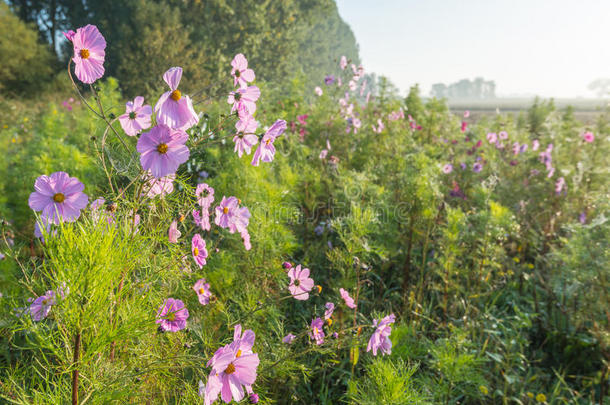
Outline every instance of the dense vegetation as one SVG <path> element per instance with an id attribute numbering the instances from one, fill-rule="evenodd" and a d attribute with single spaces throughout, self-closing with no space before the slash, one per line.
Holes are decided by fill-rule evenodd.
<path id="1" fill-rule="evenodd" d="M 286 132 L 275 140 L 274 162 L 251 166 L 252 155 L 239 158 L 233 151 L 234 115 L 224 93 L 195 106 L 200 122 L 188 130 L 190 159 L 179 167 L 171 194 L 144 198 L 136 136 L 127 138 L 115 118 L 125 113 L 124 102 L 140 91 L 151 106 L 166 89 L 160 75 L 176 63 L 185 68 L 184 94 L 195 94 L 205 80 L 223 78 L 217 90 L 231 89 L 231 59 L 238 50 L 248 55 L 257 42 L 241 47 L 239 38 L 216 51 L 198 74 L 194 54 L 152 55 L 158 65 L 142 72 L 121 71 L 120 55 L 136 43 L 122 40 L 109 29 L 106 68 L 126 81 L 105 76 L 91 87 L 75 85 L 86 97 L 59 92 L 59 102 L 3 100 L 12 110 L 1 115 L 0 142 L 5 158 L 0 161 L 0 313 L 0 396 L 9 403 L 70 403 L 76 369 L 80 400 L 95 403 L 200 403 L 199 381 L 207 382 L 211 371 L 205 365 L 219 347 L 231 343 L 236 325 L 255 331 L 254 351 L 260 359 L 254 390 L 262 403 L 351 403 L 355 404 L 490 403 L 599 403 L 608 400 L 609 334 L 608 164 L 610 112 L 601 113 L 595 126 L 585 127 L 568 111 L 556 111 L 551 102 L 538 102 L 518 117 L 499 114 L 476 122 L 451 113 L 443 100 L 423 100 L 415 87 L 403 100 L 387 80 L 363 76 L 356 66 L 339 67 L 339 53 L 319 63 L 314 54 L 336 51 L 320 39 L 309 44 L 312 54 L 300 54 L 315 70 L 300 76 L 275 77 L 273 61 L 257 50 L 248 61 L 261 91 L 255 119 L 268 126 L 281 117 L 289 123 Z M 38 176 L 64 170 L 84 183 L 90 202 L 103 197 L 102 209 L 89 205 L 76 222 L 60 224 L 41 241 L 33 236 L 36 216 L 27 204 Z M 216 206 L 223 196 L 237 196 L 252 214 L 248 228 L 252 247 L 247 251 L 240 235 L 215 226 L 204 232 L 193 221 L 196 185 L 204 182 L 215 188 Z M 216 25 L 215 12 L 232 13 L 228 2 L 218 2 L 218 11 L 204 9 L 210 2 L 191 2 L 187 13 L 178 2 L 150 2 L 143 20 L 195 18 L 197 9 Z M 186 328 L 176 332 L 158 331 L 157 311 L 167 297 L 182 299 L 190 314 Z M 307 301 L 291 297 L 285 262 L 309 268 L 316 285 Z M 373 355 L 367 348 L 374 322 L 394 313 L 391 353 Z M 56 290 L 56 300 L 46 319 L 35 319 L 30 300 Z M 207 263 L 201 269 L 191 258 L 191 237 L 199 232 L 207 242 Z M 329 301 L 336 307 L 322 329 L 326 334 L 323 345 L 310 338 L 312 318 L 323 317 Z M 213 295 L 204 306 L 192 284 L 204 276 Z M 241 39 L 255 41 L 248 33 L 262 20 L 251 15 Z M 187 40 L 210 42 L 205 33 L 193 30 Z M 268 2 L 265 7 L 297 7 L 301 2 Z M 104 113 L 112 127 L 94 116 L 85 103 Z M 339 289 L 347 290 L 357 306 L 348 307 Z M 181 234 L 173 244 L 170 230 L 174 224 Z M 226 41 L 233 31 L 215 25 Z M 316 19 L 326 30 L 337 25 Z M 291 344 L 282 341 L 291 332 L 296 338 Z M 314 74 L 319 89 L 310 89 Z"/>

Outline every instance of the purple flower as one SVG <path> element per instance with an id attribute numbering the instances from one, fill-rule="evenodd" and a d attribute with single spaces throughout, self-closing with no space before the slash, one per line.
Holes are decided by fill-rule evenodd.
<path id="1" fill-rule="evenodd" d="M 159 178 L 155 178 L 149 169 L 144 175 L 146 182 L 143 188 L 144 192 L 143 193 L 149 198 L 153 198 L 158 195 L 162 197 L 166 196 L 174 191 L 174 187 L 173 183 L 175 179 L 175 174 L 170 174 L 166 176 Z"/>
<path id="2" fill-rule="evenodd" d="M 189 312 L 185 307 L 183 302 L 179 299 L 167 298 L 158 310 L 156 323 L 159 324 L 163 331 L 176 332 L 185 328 L 186 328 L 186 322 L 189 316 Z"/>
<path id="3" fill-rule="evenodd" d="M 252 393 L 249 398 L 250 402 L 250 403 L 255 404 L 259 402 L 259 397 L 256 393 Z"/>
<path id="4" fill-rule="evenodd" d="M 499 134 L 499 139 L 504 140 L 508 138 L 508 133 L 505 131 L 501 131 Z"/>
<path id="5" fill-rule="evenodd" d="M 256 86 L 250 86 L 238 89 L 230 93 L 228 97 L 227 102 L 232 105 L 231 112 L 238 111 L 241 109 L 245 109 L 251 116 L 256 110 L 256 102 L 260 96 L 260 89 Z"/>
<path id="6" fill-rule="evenodd" d="M 119 121 L 123 129 L 128 136 L 133 136 L 145 129 L 148 129 L 151 125 L 152 106 L 148 105 L 143 105 L 144 98 L 140 96 L 136 96 L 133 102 L 129 100 L 126 104 L 126 111 L 124 115 L 119 116 Z"/>
<path id="7" fill-rule="evenodd" d="M 164 73 L 163 78 L 171 90 L 164 93 L 157 102 L 154 109 L 156 113 L 158 123 L 173 129 L 185 131 L 198 123 L 199 119 L 198 115 L 195 113 L 191 99 L 187 94 L 183 96 L 178 87 L 182 74 L 182 67 L 173 67 Z"/>
<path id="8" fill-rule="evenodd" d="M 587 217 L 585 212 L 582 212 L 579 216 L 579 221 L 581 224 L 585 224 L 586 222 Z"/>
<path id="9" fill-rule="evenodd" d="M 177 228 L 177 222 L 175 219 L 170 225 L 170 227 L 168 233 L 168 238 L 170 243 L 178 243 L 178 239 L 181 235 L 181 233 Z"/>
<path id="10" fill-rule="evenodd" d="M 197 199 L 198 204 L 203 208 L 209 208 L 214 200 L 214 189 L 206 183 L 201 183 L 197 185 L 195 192 Z"/>
<path id="11" fill-rule="evenodd" d="M 324 318 L 327 319 L 329 319 L 332 315 L 334 311 L 335 307 L 334 303 L 330 302 L 327 302 L 325 305 L 326 310 L 324 314 Z"/>
<path id="12" fill-rule="evenodd" d="M 295 299 L 300 300 L 307 300 L 309 297 L 309 291 L 311 291 L 314 285 L 314 281 L 309 276 L 311 271 L 307 268 L 302 269 L 300 264 L 290 269 L 287 274 L 290 279 L 290 283 L 288 289 Z"/>
<path id="13" fill-rule="evenodd" d="M 450 164 L 445 164 L 442 169 L 442 170 L 444 174 L 448 174 L 452 172 L 453 170 L 453 166 Z"/>
<path id="14" fill-rule="evenodd" d="M 155 178 L 160 178 L 175 173 L 180 165 L 188 160 L 189 156 L 189 151 L 185 144 L 188 139 L 188 135 L 183 130 L 172 129 L 163 125 L 157 125 L 148 132 L 143 133 L 138 140 L 136 150 L 141 154 L 140 159 L 142 167 L 146 170 L 150 170 L 152 174 Z"/>
<path id="15" fill-rule="evenodd" d="M 191 249 L 193 257 L 197 265 L 201 268 L 206 264 L 206 258 L 208 257 L 208 253 L 206 249 L 206 243 L 203 239 L 200 234 L 195 234 L 192 239 Z"/>
<path id="16" fill-rule="evenodd" d="M 560 177 L 556 182 L 555 187 L 555 191 L 558 196 L 566 187 L 565 186 L 565 179 L 562 177 Z"/>
<path id="17" fill-rule="evenodd" d="M 482 170 L 483 166 L 482 164 L 477 162 L 473 166 L 473 170 L 475 173 L 479 173 Z"/>
<path id="18" fill-rule="evenodd" d="M 72 41 L 74 49 L 74 55 L 72 59 L 75 64 L 75 73 L 78 79 L 84 83 L 91 84 L 104 75 L 104 64 L 106 42 L 96 26 L 92 25 L 86 25 L 85 27 L 78 28 L 75 34 L 72 30 L 65 36 Z"/>
<path id="19" fill-rule="evenodd" d="M 29 311 L 33 320 L 37 322 L 47 317 L 52 307 L 55 303 L 55 291 L 49 290 L 44 295 L 40 296 L 33 301 L 29 307 Z"/>
<path id="20" fill-rule="evenodd" d="M 488 142 L 494 144 L 492 143 L 496 143 L 497 139 L 497 134 L 495 133 L 488 133 L 486 137 L 487 137 Z"/>
<path id="21" fill-rule="evenodd" d="M 278 137 L 283 134 L 287 126 L 285 120 L 277 120 L 264 134 L 258 147 L 254 154 L 251 164 L 254 166 L 259 166 L 260 161 L 267 162 L 272 162 L 275 154 L 275 148 L 273 144 Z"/>
<path id="22" fill-rule="evenodd" d="M 328 86 L 332 85 L 335 81 L 335 77 L 332 75 L 327 75 L 324 80 L 324 83 Z"/>
<path id="23" fill-rule="evenodd" d="M 296 339 L 296 336 L 294 334 L 290 333 L 286 335 L 282 340 L 283 343 L 290 344 Z"/>
<path id="24" fill-rule="evenodd" d="M 324 230 L 324 226 L 323 225 L 319 225 L 314 228 L 314 232 L 317 236 L 321 236 L 322 235 Z"/>
<path id="25" fill-rule="evenodd" d="M 539 149 L 540 144 L 538 140 L 537 139 L 532 142 L 532 150 L 535 151 Z"/>
<path id="26" fill-rule="evenodd" d="M 373 355 L 376 356 L 379 349 L 381 349 L 382 354 L 391 354 L 392 343 L 389 338 L 391 331 L 391 326 L 395 321 L 395 316 L 396 315 L 392 314 L 383 318 L 379 321 L 374 319 L 373 325 L 376 329 L 369 341 L 367 347 L 367 352 L 373 350 Z"/>
<path id="27" fill-rule="evenodd" d="M 209 283 L 207 283 L 205 278 L 201 278 L 193 285 L 193 289 L 196 293 L 198 297 L 200 304 L 205 305 L 209 303 L 211 295 L 210 287 Z"/>
<path id="28" fill-rule="evenodd" d="M 323 329 L 324 322 L 321 318 L 317 317 L 312 321 L 310 326 L 311 330 L 309 334 L 310 338 L 315 341 L 316 345 L 320 345 L 324 343 L 324 337 L 325 335 Z"/>
<path id="29" fill-rule="evenodd" d="M 342 288 L 340 288 L 340 294 L 346 305 L 347 306 L 352 309 L 355 309 L 356 307 L 354 300 L 349 294 L 348 291 L 347 291 Z"/>
<path id="30" fill-rule="evenodd" d="M 62 220 L 68 222 L 74 222 L 80 215 L 80 211 L 85 208 L 88 202 L 88 196 L 82 192 L 84 188 L 84 184 L 74 177 L 70 177 L 66 172 L 55 172 L 49 176 L 43 175 L 37 178 L 34 185 L 35 191 L 30 194 L 28 202 L 30 208 L 35 211 L 42 211 L 41 217 L 45 223 L 52 224 L 59 224 Z"/>
<path id="31" fill-rule="evenodd" d="M 589 131 L 588 131 L 582 134 L 582 136 L 584 141 L 588 143 L 592 143 L 594 141 L 595 137 L 593 133 Z"/>
<path id="32" fill-rule="evenodd" d="M 215 209 L 216 215 L 215 220 L 215 224 L 221 227 L 225 228 L 229 228 L 235 215 L 238 208 L 239 203 L 237 198 L 233 196 L 228 198 L 224 196 L 221 202 Z"/>
<path id="33" fill-rule="evenodd" d="M 234 58 L 231 63 L 233 68 L 231 74 L 234 79 L 234 86 L 238 85 L 242 88 L 246 87 L 248 83 L 254 81 L 255 77 L 255 74 L 253 70 L 248 68 L 248 62 L 243 54 L 239 53 Z"/>

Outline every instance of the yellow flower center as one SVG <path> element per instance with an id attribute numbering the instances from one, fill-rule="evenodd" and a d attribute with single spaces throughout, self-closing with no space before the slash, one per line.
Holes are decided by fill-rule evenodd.
<path id="1" fill-rule="evenodd" d="M 47 305 L 48 302 L 45 298 L 42 302 L 42 305 Z"/>
<path id="2" fill-rule="evenodd" d="M 81 49 L 79 53 L 81 58 L 84 59 L 88 59 L 90 55 L 90 53 L 88 49 Z"/>
<path id="3" fill-rule="evenodd" d="M 53 201 L 57 203 L 63 203 L 65 200 L 65 195 L 62 193 L 56 193 L 53 197 Z"/>
<path id="4" fill-rule="evenodd" d="M 271 141 L 270 139 L 267 139 L 265 143 L 267 144 L 265 145 L 269 145 Z"/>
<path id="5" fill-rule="evenodd" d="M 228 214 L 229 210 L 228 207 L 224 207 L 223 209 L 223 213 L 226 214 Z"/>
<path id="6" fill-rule="evenodd" d="M 199 291 L 199 294 L 204 294 L 205 291 L 204 288 L 201 288 L 197 291 Z"/>
<path id="7" fill-rule="evenodd" d="M 241 204 L 242 202 L 242 200 L 240 199 L 238 199 L 238 204 Z"/>
<path id="8" fill-rule="evenodd" d="M 327 320 L 328 325 L 331 326 L 333 321 L 331 320 L 333 319 L 329 318 Z"/>
<path id="9" fill-rule="evenodd" d="M 157 151 L 162 154 L 163 154 L 167 153 L 168 149 L 168 145 L 164 143 L 162 143 L 157 146 Z"/>
<path id="10" fill-rule="evenodd" d="M 225 374 L 231 374 L 235 372 L 235 366 L 231 363 L 230 363 L 225 370 Z"/>
<path id="11" fill-rule="evenodd" d="M 196 246 L 193 251 L 194 256 L 199 256 L 199 250 Z"/>
<path id="12" fill-rule="evenodd" d="M 237 358 L 241 356 L 242 355 L 242 351 L 240 350 L 238 350 L 236 354 L 236 356 Z"/>
<path id="13" fill-rule="evenodd" d="M 175 313 L 171 312 L 173 313 L 168 314 L 167 319 L 170 321 L 175 321 L 176 317 Z"/>
<path id="14" fill-rule="evenodd" d="M 314 335 L 320 334 L 319 333 L 319 329 L 316 327 L 313 328 Z"/>
<path id="15" fill-rule="evenodd" d="M 181 92 L 177 89 L 171 92 L 170 98 L 175 101 L 177 101 L 181 99 Z"/>

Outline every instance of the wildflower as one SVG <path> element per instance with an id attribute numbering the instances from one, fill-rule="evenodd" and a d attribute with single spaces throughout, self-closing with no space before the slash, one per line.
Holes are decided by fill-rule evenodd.
<path id="1" fill-rule="evenodd" d="M 588 131 L 582 134 L 582 136 L 584 141 L 588 143 L 592 143 L 593 142 L 595 138 L 593 133 L 589 131 Z"/>
<path id="2" fill-rule="evenodd" d="M 320 153 L 319 155 L 319 159 L 325 159 L 328 153 L 328 150 L 327 149 L 323 149 Z"/>
<path id="3" fill-rule="evenodd" d="M 243 54 L 239 53 L 234 58 L 231 63 L 233 69 L 231 73 L 234 79 L 234 86 L 238 85 L 242 88 L 246 87 L 248 83 L 254 81 L 255 77 L 255 74 L 253 70 L 248 68 L 248 62 Z"/>
<path id="4" fill-rule="evenodd" d="M 579 221 L 581 224 L 585 224 L 586 222 L 587 217 L 585 212 L 581 212 L 579 216 Z"/>
<path id="5" fill-rule="evenodd" d="M 149 105 L 143 105 L 144 97 L 138 96 L 132 101 L 128 101 L 126 104 L 126 111 L 124 115 L 119 116 L 119 121 L 126 134 L 130 136 L 134 136 L 141 131 L 150 127 L 151 123 L 152 107 Z"/>
<path id="6" fill-rule="evenodd" d="M 292 343 L 296 338 L 295 334 L 289 333 L 282 339 L 282 342 L 288 344 Z"/>
<path id="7" fill-rule="evenodd" d="M 323 329 L 324 321 L 318 317 L 311 321 L 311 330 L 309 334 L 310 338 L 315 341 L 316 345 L 320 345 L 324 343 L 324 337 L 325 335 Z"/>
<path id="8" fill-rule="evenodd" d="M 158 195 L 162 197 L 166 196 L 174 191 L 174 186 L 175 174 L 170 174 L 166 176 L 159 178 L 154 178 L 150 170 L 144 175 L 147 180 L 144 186 L 145 193 L 148 198 L 153 198 Z"/>
<path id="9" fill-rule="evenodd" d="M 209 303 L 211 295 L 210 287 L 209 283 L 207 283 L 205 278 L 203 278 L 198 280 L 193 286 L 193 289 L 196 293 L 200 304 L 205 305 Z"/>
<path id="10" fill-rule="evenodd" d="M 467 123 L 466 121 L 462 121 L 461 126 L 461 132 L 465 132 L 467 128 Z"/>
<path id="11" fill-rule="evenodd" d="M 527 392 L 527 394 L 525 394 L 529 397 L 527 398 L 534 398 L 534 394 L 531 392 Z"/>
<path id="12" fill-rule="evenodd" d="M 532 141 L 532 150 L 535 151 L 539 149 L 540 144 L 538 140 L 537 139 Z"/>
<path id="13" fill-rule="evenodd" d="M 274 142 L 286 129 L 286 120 L 277 120 L 264 134 L 258 147 L 253 156 L 251 164 L 254 166 L 259 166 L 260 161 L 267 162 L 272 162 L 275 154 Z"/>
<path id="14" fill-rule="evenodd" d="M 463 115 L 464 118 L 468 118 L 470 115 L 470 111 L 468 110 L 466 110 Z"/>
<path id="15" fill-rule="evenodd" d="M 479 391 L 484 395 L 488 395 L 488 391 L 489 392 L 487 387 L 483 385 L 482 385 L 480 386 L 479 387 Z"/>
<path id="16" fill-rule="evenodd" d="M 240 120 L 236 124 L 236 128 L 238 132 L 233 139 L 235 146 L 234 150 L 238 155 L 241 158 L 244 152 L 249 155 L 251 152 L 251 148 L 258 143 L 258 137 L 253 133 L 258 126 L 258 123 L 252 116 L 248 115 L 244 117 L 240 117 Z"/>
<path id="17" fill-rule="evenodd" d="M 495 133 L 488 133 L 486 137 L 489 143 L 496 143 L 497 139 L 497 134 Z"/>
<path id="18" fill-rule="evenodd" d="M 239 203 L 237 198 L 232 196 L 228 198 L 224 196 L 221 202 L 215 209 L 216 215 L 215 220 L 215 224 L 221 227 L 225 228 L 229 228 L 232 224 L 233 218 L 237 211 Z"/>
<path id="19" fill-rule="evenodd" d="M 482 164 L 477 162 L 473 166 L 473 170 L 475 173 L 479 173 L 482 169 L 483 168 Z"/>
<path id="20" fill-rule="evenodd" d="M 78 79 L 84 83 L 91 84 L 104 75 L 104 64 L 106 42 L 96 26 L 92 25 L 88 25 L 77 29 L 75 34 L 73 31 L 63 34 L 72 42 L 74 50 L 74 55 L 72 59 L 75 64 L 75 73 Z"/>
<path id="21" fill-rule="evenodd" d="M 38 177 L 35 182 L 34 187 L 35 191 L 31 193 L 28 200 L 28 204 L 31 209 L 37 212 L 42 211 L 41 217 L 45 223 L 59 224 L 61 220 L 68 222 L 74 222 L 80 215 L 80 211 L 85 208 L 88 202 L 88 196 L 82 192 L 84 188 L 84 184 L 79 181 L 76 177 L 70 177 L 66 172 L 55 172 L 49 176 L 43 175 Z"/>
<path id="22" fill-rule="evenodd" d="M 247 230 L 248 229 L 243 229 L 240 231 L 240 235 L 244 244 L 244 246 L 246 250 L 250 250 L 252 246 L 250 240 L 250 236 Z"/>
<path id="23" fill-rule="evenodd" d="M 323 90 L 320 88 L 322 87 L 316 86 L 314 90 L 315 94 L 318 96 L 322 96 L 323 94 Z"/>
<path id="24" fill-rule="evenodd" d="M 520 153 L 522 153 L 526 152 L 528 148 L 528 144 L 522 144 L 520 148 Z"/>
<path id="25" fill-rule="evenodd" d="M 256 102 L 260 96 L 260 89 L 256 86 L 250 86 L 238 89 L 230 93 L 228 97 L 227 102 L 232 105 L 231 112 L 238 111 L 241 109 L 245 109 L 251 116 L 256 110 Z"/>
<path id="26" fill-rule="evenodd" d="M 367 347 L 367 352 L 372 350 L 375 357 L 379 349 L 381 349 L 382 354 L 391 354 L 392 343 L 389 338 L 391 331 L 391 326 L 395 321 L 395 314 L 388 315 L 380 320 L 374 320 L 373 325 L 376 329 L 369 341 Z"/>
<path id="27" fill-rule="evenodd" d="M 169 231 L 168 234 L 168 238 L 170 243 L 178 243 L 178 239 L 181 235 L 181 233 L 177 228 L 177 222 L 175 219 L 170 225 Z"/>
<path id="28" fill-rule="evenodd" d="M 442 169 L 442 170 L 444 174 L 448 174 L 452 172 L 453 170 L 453 166 L 450 164 L 445 164 Z"/>
<path id="29" fill-rule="evenodd" d="M 43 295 L 35 299 L 29 307 L 29 311 L 34 321 L 38 322 L 47 317 L 52 307 L 55 303 L 55 291 L 49 290 Z"/>
<path id="30" fill-rule="evenodd" d="M 289 262 L 283 262 L 282 267 L 285 269 L 289 269 L 293 267 L 293 265 Z"/>
<path id="31" fill-rule="evenodd" d="M 249 399 L 250 403 L 255 404 L 259 402 L 259 396 L 255 393 L 251 393 Z"/>
<path id="32" fill-rule="evenodd" d="M 189 313 L 182 301 L 178 299 L 167 298 L 158 310 L 156 323 L 160 324 L 160 328 L 164 331 L 175 332 L 186 328 L 186 322 L 189 316 Z"/>
<path id="33" fill-rule="evenodd" d="M 546 394 L 540 393 L 538 394 L 537 394 L 535 398 L 537 402 L 542 403 L 546 402 L 547 399 L 545 395 Z"/>
<path id="34" fill-rule="evenodd" d="M 335 77 L 332 75 L 327 75 L 324 80 L 324 83 L 328 86 L 332 85 L 335 81 Z"/>
<path id="35" fill-rule="evenodd" d="M 358 118 L 353 118 L 352 123 L 354 130 L 354 134 L 356 134 L 361 127 L 361 120 Z"/>
<path id="36" fill-rule="evenodd" d="M 191 248 L 192 254 L 195 261 L 197 265 L 201 268 L 206 264 L 206 258 L 208 257 L 208 253 L 206 249 L 206 243 L 203 239 L 200 234 L 195 234 L 192 239 Z"/>
<path id="37" fill-rule="evenodd" d="M 357 83 L 353 80 L 350 80 L 348 83 L 348 87 L 350 90 L 351 91 L 355 91 L 357 87 Z"/>
<path id="38" fill-rule="evenodd" d="M 311 291 L 314 285 L 313 279 L 309 277 L 311 271 L 307 268 L 302 269 L 300 264 L 290 269 L 287 274 L 290 279 L 290 283 L 288 289 L 295 299 L 300 300 L 307 300 L 309 297 L 309 291 Z"/>
<path id="39" fill-rule="evenodd" d="M 152 175 L 156 178 L 160 178 L 175 173 L 180 165 L 188 160 L 189 156 L 189 151 L 185 144 L 189 136 L 183 130 L 173 129 L 163 125 L 157 125 L 148 132 L 143 133 L 138 140 L 136 149 L 141 154 L 140 161 L 143 169 L 150 170 Z"/>
<path id="40" fill-rule="evenodd" d="M 315 286 L 318 293 L 319 295 L 322 291 L 322 287 L 321 285 L 317 285 Z"/>
<path id="41" fill-rule="evenodd" d="M 343 71 L 347 66 L 347 58 L 345 56 L 341 56 L 340 61 L 340 66 Z"/>
<path id="42" fill-rule="evenodd" d="M 381 133 L 384 129 L 385 127 L 382 120 L 380 119 L 378 119 L 377 122 L 377 127 L 374 126 L 376 125 L 372 125 L 372 128 L 375 133 Z"/>
<path id="43" fill-rule="evenodd" d="M 508 133 L 505 131 L 501 131 L 499 134 L 499 139 L 504 140 L 508 138 Z"/>
<path id="44" fill-rule="evenodd" d="M 196 186 L 195 194 L 197 198 L 197 202 L 201 207 L 208 208 L 210 207 L 214 200 L 214 189 L 206 183 L 201 183 Z"/>
<path id="45" fill-rule="evenodd" d="M 308 124 L 307 123 L 306 121 L 308 117 L 308 114 L 304 114 L 302 115 L 298 115 L 297 117 L 297 121 L 298 121 L 300 125 L 304 126 Z"/>
<path id="46" fill-rule="evenodd" d="M 163 78 L 166 83 L 170 87 L 170 91 L 163 93 L 157 102 L 154 109 L 156 113 L 158 123 L 173 129 L 185 131 L 198 123 L 199 118 L 194 110 L 191 98 L 187 95 L 183 95 L 178 88 L 181 78 L 183 72 L 181 67 L 173 67 L 164 73 Z"/>
<path id="47" fill-rule="evenodd" d="M 353 298 L 349 295 L 348 291 L 347 291 L 342 288 L 340 288 L 340 294 L 346 305 L 347 306 L 352 309 L 356 308 L 356 306 Z"/>
<path id="48" fill-rule="evenodd" d="M 71 42 L 72 42 L 74 37 L 76 33 L 72 30 L 70 30 L 66 32 L 62 32 L 65 37 Z"/>
<path id="49" fill-rule="evenodd" d="M 332 315 L 334 311 L 335 306 L 334 303 L 331 302 L 327 302 L 325 305 L 326 310 L 324 314 L 324 317 L 325 319 L 329 319 Z"/>
<path id="50" fill-rule="evenodd" d="M 557 195 L 559 195 L 565 187 L 565 179 L 562 177 L 560 177 L 556 182 L 555 187 L 555 191 Z"/>
<path id="51" fill-rule="evenodd" d="M 314 232 L 317 236 L 321 236 L 322 235 L 324 230 L 324 226 L 323 225 L 319 225 L 314 228 Z"/>

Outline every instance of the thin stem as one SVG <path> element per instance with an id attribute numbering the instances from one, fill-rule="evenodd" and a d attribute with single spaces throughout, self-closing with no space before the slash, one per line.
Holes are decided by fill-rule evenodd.
<path id="1" fill-rule="evenodd" d="M 72 373 L 72 405 L 78 405 L 78 386 L 79 376 L 78 363 L 80 354 L 81 336 L 80 330 L 78 331 L 75 337 L 74 345 L 73 360 L 73 365 L 74 369 Z"/>

